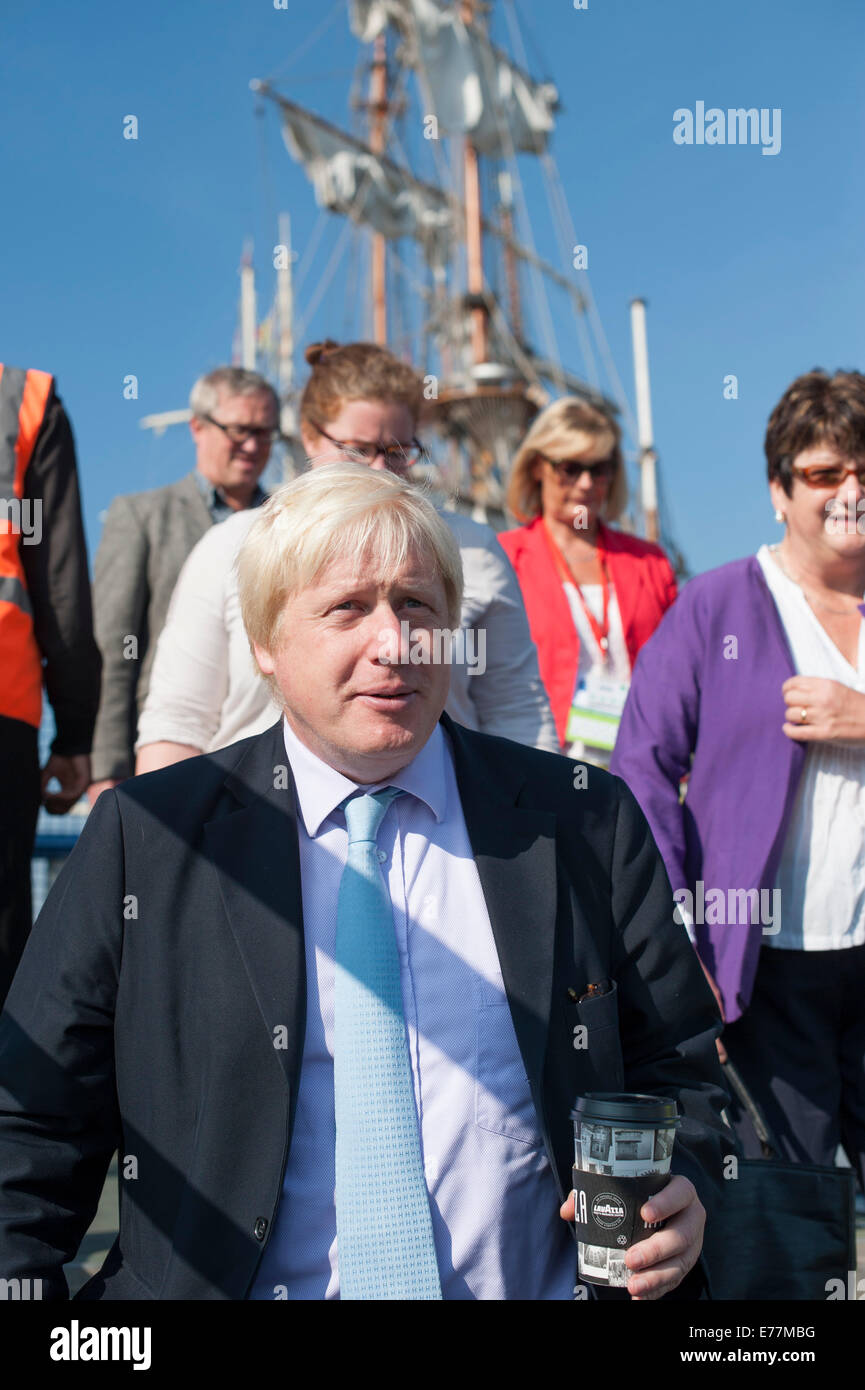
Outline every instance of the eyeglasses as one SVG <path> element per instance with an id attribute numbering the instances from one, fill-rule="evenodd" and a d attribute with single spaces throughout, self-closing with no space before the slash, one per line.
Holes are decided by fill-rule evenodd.
<path id="1" fill-rule="evenodd" d="M 613 472 L 614 462 L 610 459 L 603 460 L 593 463 L 588 463 L 581 460 L 554 460 L 542 454 L 538 456 L 549 464 L 560 480 L 564 478 L 570 481 L 577 479 L 585 472 L 589 473 L 593 481 L 609 479 Z"/>
<path id="2" fill-rule="evenodd" d="M 254 439 L 257 446 L 274 443 L 282 437 L 280 429 L 232 424 L 227 425 L 217 420 L 208 413 L 200 417 L 220 429 L 229 439 L 232 443 L 239 444 L 243 443 L 250 438 Z"/>
<path id="3" fill-rule="evenodd" d="M 855 474 L 860 485 L 865 487 L 865 461 L 861 461 L 855 465 L 846 466 L 841 464 L 835 465 L 813 465 L 802 468 L 792 467 L 793 476 L 800 478 L 810 488 L 836 488 L 849 474 Z"/>
<path id="4" fill-rule="evenodd" d="M 380 455 L 384 460 L 386 466 L 393 471 L 406 471 L 427 460 L 428 456 L 425 446 L 414 437 L 409 444 L 388 445 L 382 442 L 344 441 L 336 439 L 314 421 L 309 421 L 320 435 L 340 449 L 347 461 L 357 462 L 371 465 Z"/>

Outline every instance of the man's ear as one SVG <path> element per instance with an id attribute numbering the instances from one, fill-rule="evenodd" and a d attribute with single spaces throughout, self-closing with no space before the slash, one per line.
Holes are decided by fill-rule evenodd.
<path id="1" fill-rule="evenodd" d="M 255 659 L 261 671 L 266 675 L 273 675 L 275 668 L 275 664 L 272 653 L 257 643 L 253 642 L 252 647 Z"/>

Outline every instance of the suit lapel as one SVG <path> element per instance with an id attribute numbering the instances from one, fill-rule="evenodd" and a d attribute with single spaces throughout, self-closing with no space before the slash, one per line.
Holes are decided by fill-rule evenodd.
<path id="1" fill-rule="evenodd" d="M 291 1113 L 293 1117 L 305 1033 L 306 983 L 299 852 L 295 788 L 285 751 L 281 720 L 254 742 L 226 780 L 225 789 L 235 800 L 237 808 L 204 826 L 205 848 L 216 874 L 221 898 L 267 1033 L 291 1089 Z"/>
<path id="2" fill-rule="evenodd" d="M 554 814 L 518 806 L 521 779 L 512 777 L 470 733 L 444 715 L 441 720 L 452 740 L 462 808 L 486 903 L 518 1043 L 539 1115 L 543 1113 L 543 1072 L 549 1027 L 553 978 L 555 932 L 558 904 Z"/>

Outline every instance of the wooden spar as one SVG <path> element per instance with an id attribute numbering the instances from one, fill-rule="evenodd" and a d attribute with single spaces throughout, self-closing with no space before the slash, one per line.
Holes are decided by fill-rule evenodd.
<path id="1" fill-rule="evenodd" d="M 470 296 L 482 296 L 484 287 L 481 221 L 480 212 L 480 184 L 477 152 L 466 138 L 464 148 L 464 197 L 466 214 L 467 288 Z M 476 304 L 471 308 L 471 339 L 473 360 L 477 364 L 487 360 L 487 311 L 484 305 Z"/>
<path id="2" fill-rule="evenodd" d="M 464 143 L 464 194 L 466 229 L 467 273 L 467 288 L 469 296 L 475 298 L 484 294 L 481 194 L 477 151 L 466 136 Z M 488 323 L 487 310 L 484 304 L 475 302 L 470 310 L 472 357 L 475 364 L 486 362 L 488 354 Z M 464 23 L 471 24 L 474 18 L 474 0 L 461 0 L 460 14 Z"/>
<path id="3" fill-rule="evenodd" d="M 375 38 L 370 89 L 370 149 L 378 155 L 383 154 L 385 146 L 385 128 L 388 109 L 387 90 L 387 67 L 386 34 L 382 33 Z M 386 345 L 387 339 L 386 256 L 386 241 L 383 234 L 375 231 L 372 236 L 372 254 L 371 273 L 373 316 L 373 338 L 378 345 Z"/>

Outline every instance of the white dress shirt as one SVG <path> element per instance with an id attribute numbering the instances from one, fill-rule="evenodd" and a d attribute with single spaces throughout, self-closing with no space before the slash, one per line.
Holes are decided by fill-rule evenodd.
<path id="1" fill-rule="evenodd" d="M 491 927 L 460 803 L 449 740 L 439 724 L 419 755 L 387 783 L 407 792 L 389 806 L 378 835 L 379 857 L 391 898 L 400 963 L 404 1015 L 442 1293 L 448 1300 L 572 1299 L 577 1255 L 568 1226 L 559 1218 L 557 1186 L 545 1152 L 506 997 Z M 254 1299 L 332 1299 L 340 1297 L 335 1205 L 334 1026 L 334 941 L 339 884 L 347 855 L 347 830 L 339 803 L 359 787 L 312 754 L 285 723 L 286 750 L 298 791 L 298 823 L 307 979 L 307 1022 L 294 1130 L 273 1230 L 250 1295 Z"/>
<path id="2" fill-rule="evenodd" d="M 805 744 L 805 761 L 782 852 L 777 881 L 780 890 L 781 924 L 779 932 L 763 937 L 764 945 L 774 948 L 826 950 L 865 944 L 865 750 L 860 746 L 813 741 Z M 818 620 L 800 587 L 784 573 L 765 544 L 756 554 L 787 634 L 797 674 L 834 680 L 865 693 L 865 622 L 860 623 L 857 669 L 849 664 Z"/>
<path id="3" fill-rule="evenodd" d="M 181 572 L 157 646 L 145 706 L 140 717 L 136 749 L 153 742 L 170 741 L 209 751 L 270 728 L 279 715 L 254 663 L 242 621 L 234 562 L 257 512 L 244 510 L 208 531 L 191 552 Z M 541 677 L 517 578 L 492 529 L 458 513 L 441 510 L 460 547 L 464 576 L 461 627 L 483 633 L 485 665 L 476 660 L 482 648 L 467 640 L 465 646 L 477 669 L 474 674 L 465 662 L 452 663 L 447 713 L 461 725 L 550 751 L 560 751 L 554 721 Z"/>

